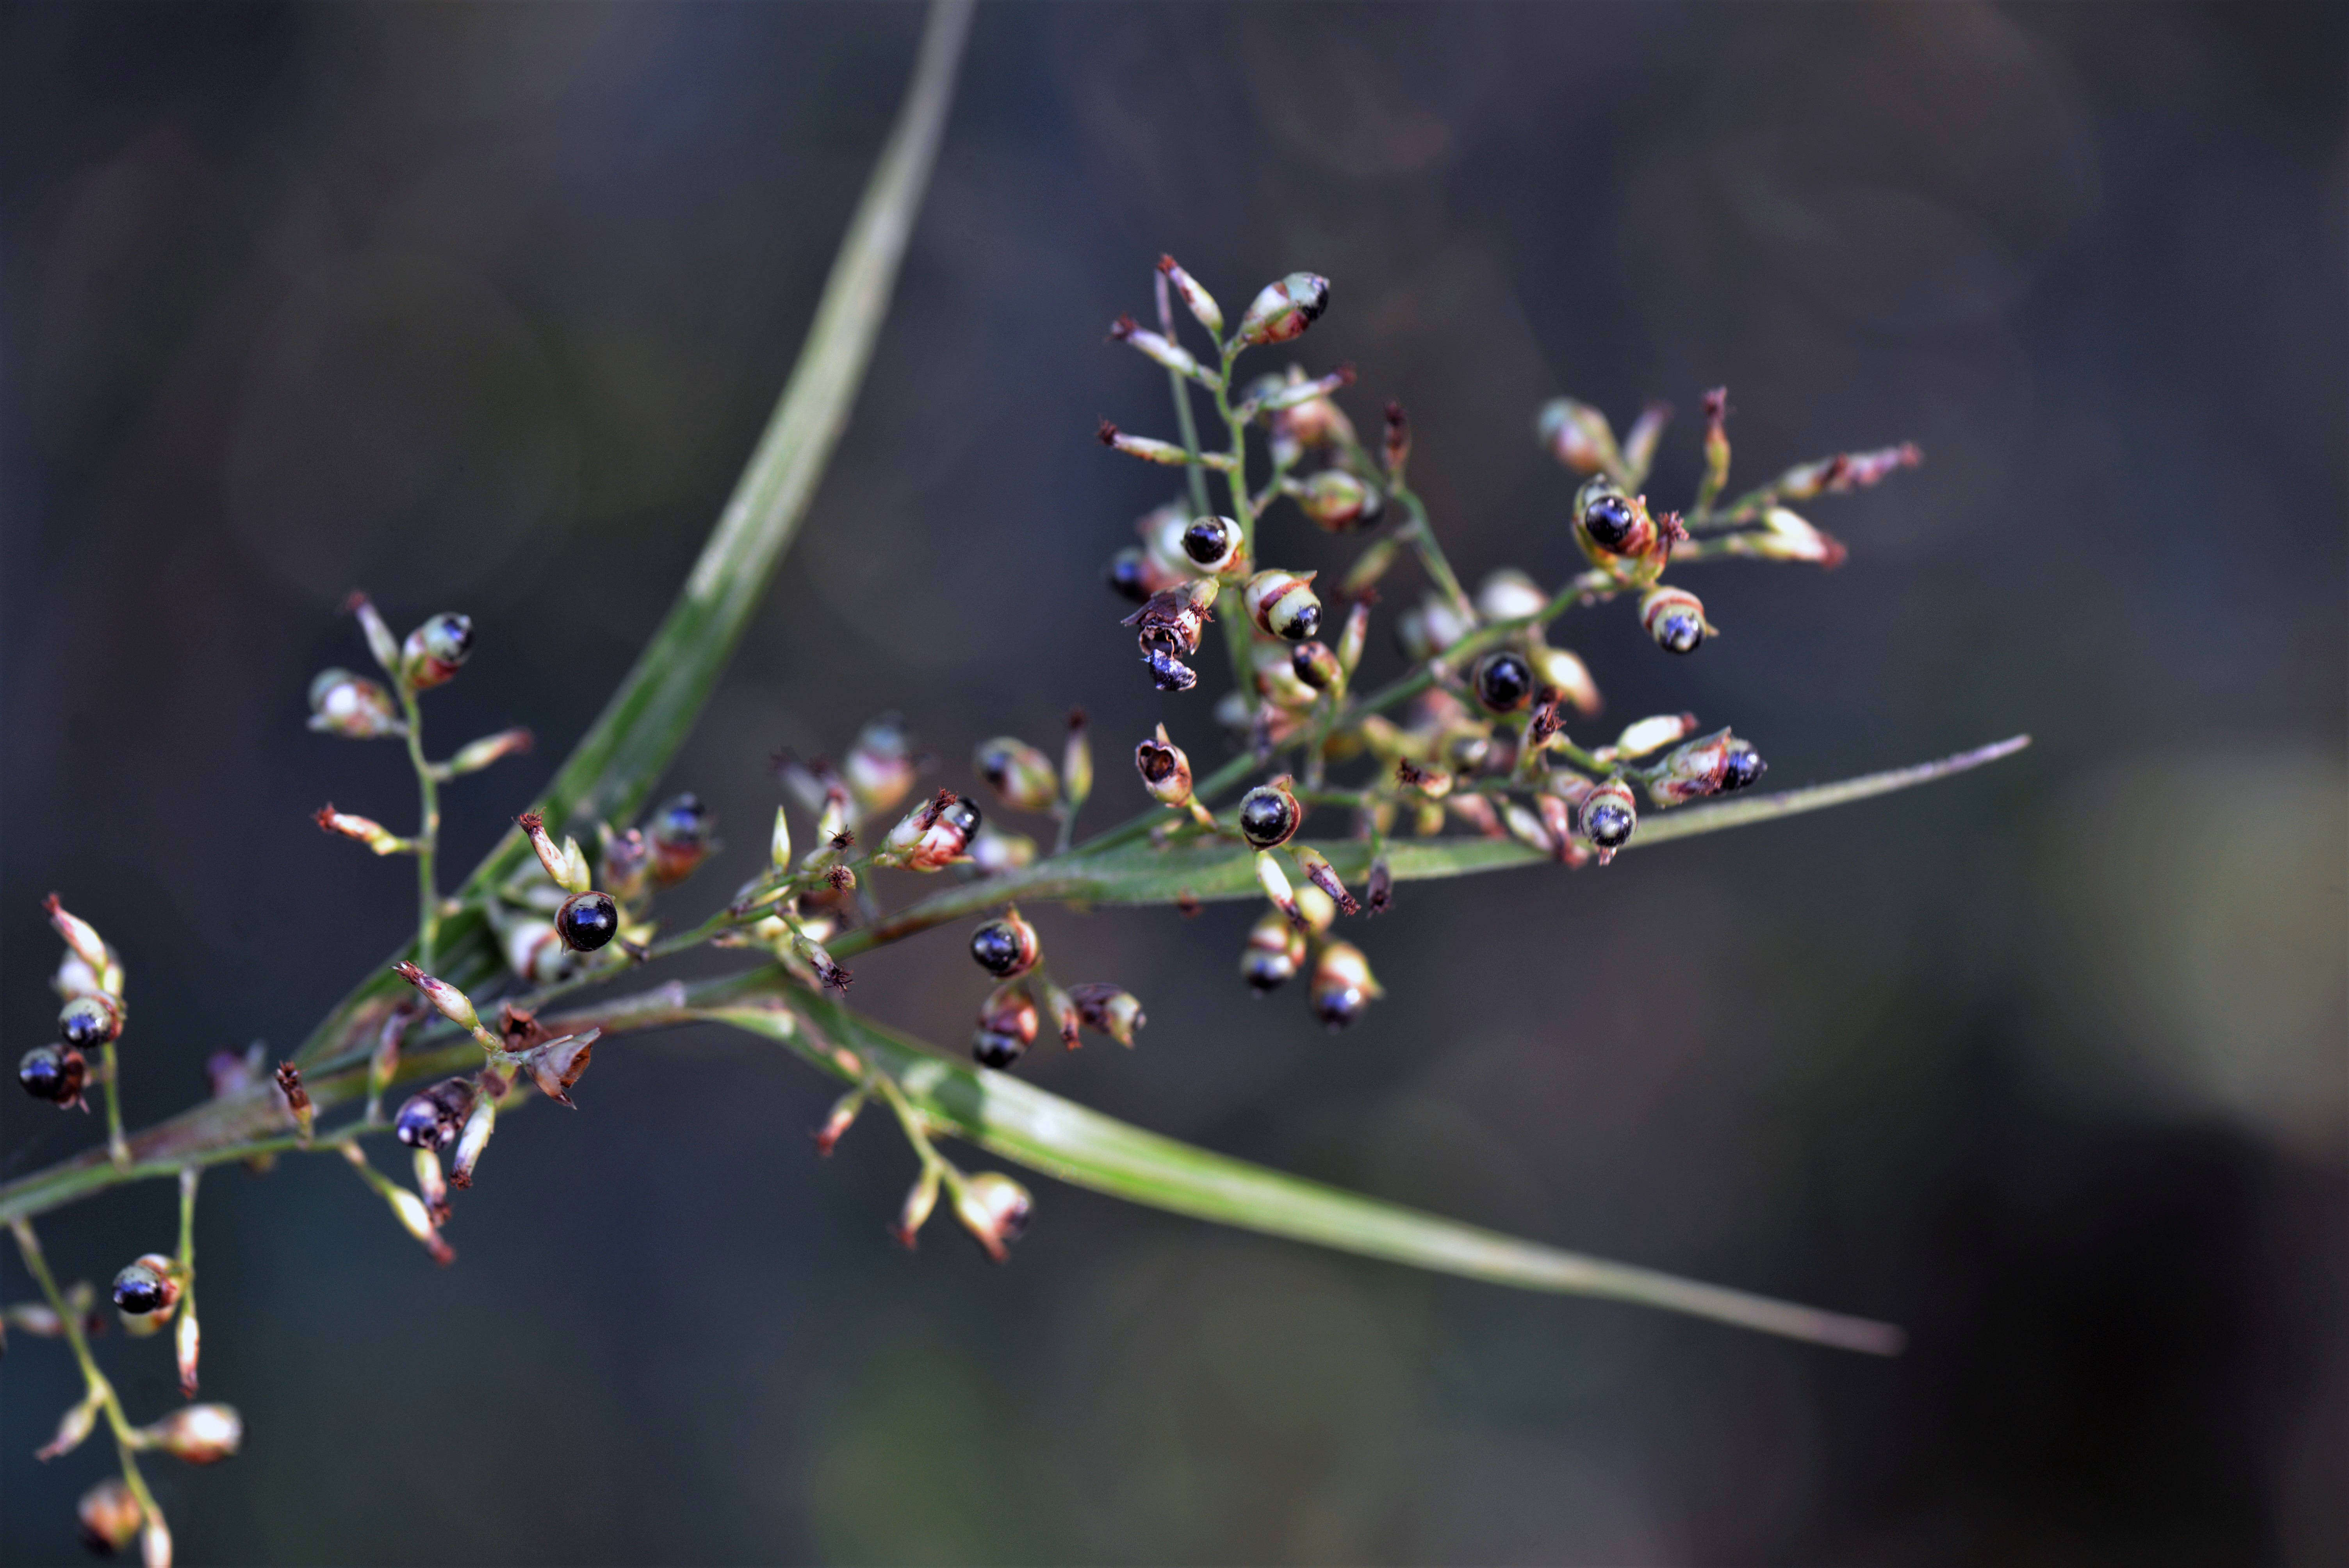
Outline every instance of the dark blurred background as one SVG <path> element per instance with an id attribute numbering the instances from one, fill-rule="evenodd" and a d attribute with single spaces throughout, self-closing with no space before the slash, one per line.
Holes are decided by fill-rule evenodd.
<path id="1" fill-rule="evenodd" d="M 1409 405 L 1421 478 L 1463 572 L 1569 570 L 1568 479 L 1531 438 L 1537 405 L 1569 391 L 1616 413 L 1727 383 L 1743 479 L 1844 447 L 1919 440 L 1923 469 L 1811 513 L 1854 547 L 1843 571 L 1724 566 L 1699 584 L 1726 635 L 1689 662 L 1659 656 L 1621 607 L 1571 624 L 1619 718 L 1683 706 L 1757 738 L 1780 785 L 1857 773 L 2030 730 L 2024 757 L 1930 790 L 1567 873 L 1414 886 L 1361 937 L 1393 995 L 1349 1035 L 1323 1036 L 1292 992 L 1253 1006 L 1233 973 L 1247 908 L 1040 915 L 1062 973 L 1124 979 L 1150 1007 L 1141 1048 L 1036 1057 L 1035 1082 L 1211 1147 L 1565 1245 L 1906 1323 L 1913 1349 L 1884 1363 L 1631 1309 L 1450 1282 L 1159 1216 L 1040 1181 L 1033 1233 L 999 1270 L 941 1221 L 914 1257 L 883 1234 L 914 1165 L 893 1130 L 869 1119 L 823 1165 L 807 1143 L 829 1093 L 771 1050 L 719 1033 L 629 1040 L 599 1055 L 576 1117 L 533 1110 L 501 1131 L 440 1272 L 328 1161 L 212 1176 L 200 1222 L 206 1392 L 242 1407 L 247 1451 L 216 1471 L 154 1467 L 188 1562 L 2335 1562 L 2348 1553 L 2344 1024 L 2344 19 L 2339 6 L 988 6 L 870 382 L 799 544 L 671 781 L 713 801 L 733 843 L 671 911 L 695 917 L 762 854 L 775 748 L 836 752 L 868 713 L 900 707 L 956 787 L 988 734 L 1050 738 L 1072 703 L 1100 724 L 1102 824 L 1142 804 L 1122 749 L 1157 717 L 1212 758 L 1211 697 L 1152 694 L 1096 573 L 1168 483 L 1092 443 L 1095 418 L 1171 434 L 1162 373 L 1102 339 L 1171 249 L 1233 309 L 1295 266 L 1335 280 L 1302 361 L 1361 366 L 1353 412 Z M 0 925 L 10 1049 L 47 1034 L 52 887 L 126 951 L 137 1011 L 126 1095 L 140 1124 L 196 1097 L 208 1053 L 258 1038 L 285 1047 L 409 927 L 408 876 L 308 825 L 322 800 L 407 822 L 411 792 L 398 752 L 305 733 L 310 673 L 366 658 L 338 601 L 364 583 L 402 626 L 445 606 L 479 617 L 479 655 L 430 709 L 442 741 L 528 721 L 542 751 L 452 789 L 452 860 L 469 865 L 586 725 L 675 591 L 779 389 L 906 72 L 920 14 L 904 6 L 12 6 L 5 22 L 5 774 Z M 61 1348 L 20 1338 L 0 1392 L 0 1555 L 29 1564 L 73 1558 L 72 1499 L 108 1466 L 103 1441 L 44 1468 L 28 1459 L 74 1391 Z M 952 1045 L 983 986 L 947 931 L 858 963 L 861 1004 Z M 172 1233 L 160 1182 L 107 1195 L 43 1226 L 63 1273 L 98 1279 Z M 10 1092 L 0 1107 L 8 1176 L 97 1135 Z M 103 1344 L 136 1411 L 174 1403 L 164 1347 Z M 1340 560 L 1288 511 L 1267 526 L 1297 564 Z M 1685 412 L 1654 489 L 1684 496 L 1695 459 Z"/>

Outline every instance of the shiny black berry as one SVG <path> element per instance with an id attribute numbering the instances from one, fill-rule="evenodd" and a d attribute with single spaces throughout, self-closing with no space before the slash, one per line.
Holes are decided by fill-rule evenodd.
<path id="1" fill-rule="evenodd" d="M 1018 1035 L 1001 1030 L 981 1029 L 974 1034 L 973 1056 L 980 1065 L 998 1069 L 1009 1069 L 1023 1054 L 1028 1046 Z"/>
<path id="2" fill-rule="evenodd" d="M 1151 596 L 1143 554 L 1138 547 L 1129 547 L 1119 552 L 1111 558 L 1104 571 L 1104 581 L 1113 593 L 1137 604 L 1146 603 Z"/>
<path id="3" fill-rule="evenodd" d="M 1732 746 L 1724 760 L 1721 791 L 1724 793 L 1745 788 L 1756 782 L 1766 770 L 1766 764 L 1750 746 L 1739 742 Z"/>
<path id="4" fill-rule="evenodd" d="M 1530 700 L 1535 681 L 1530 665 L 1522 655 L 1511 650 L 1498 650 L 1485 655 L 1475 666 L 1472 680 L 1479 702 L 1489 710 L 1497 713 L 1516 712 Z"/>
<path id="5" fill-rule="evenodd" d="M 1238 809 L 1238 822 L 1245 839 L 1257 849 L 1269 849 L 1287 841 L 1298 830 L 1301 814 L 1297 800 L 1285 790 L 1272 786 L 1260 786 L 1250 790 L 1243 799 Z"/>
<path id="6" fill-rule="evenodd" d="M 112 1301 L 121 1311 L 136 1315 L 150 1314 L 167 1305 L 171 1294 L 166 1278 L 144 1264 L 134 1264 L 125 1267 L 115 1278 L 112 1288 Z"/>
<path id="7" fill-rule="evenodd" d="M 1366 992 L 1358 986 L 1341 985 L 1315 988 L 1310 998 L 1311 1008 L 1316 1017 L 1330 1030 L 1344 1029 L 1359 1018 L 1366 1009 L 1368 999 Z"/>
<path id="8" fill-rule="evenodd" d="M 58 1037 L 66 1046 L 84 1049 L 93 1049 L 118 1037 L 120 1030 L 120 1016 L 109 1002 L 99 996 L 85 995 L 69 1001 L 58 1016 Z"/>
<path id="9" fill-rule="evenodd" d="M 657 812 L 647 832 L 657 843 L 678 847 L 698 846 L 706 841 L 709 827 L 709 815 L 697 795 L 688 791 L 672 799 Z"/>
<path id="10" fill-rule="evenodd" d="M 983 969 L 999 977 L 1009 977 L 1032 967 L 1036 954 L 1032 929 L 1025 929 L 1009 920 L 998 920 L 978 927 L 971 937 L 970 951 L 974 959 Z"/>
<path id="11" fill-rule="evenodd" d="M 1582 526 L 1590 538 L 1604 549 L 1619 549 L 1632 534 L 1637 525 L 1636 516 L 1630 503 L 1619 495 L 1602 493 L 1592 500 L 1586 507 L 1581 517 Z"/>
<path id="12" fill-rule="evenodd" d="M 605 892 L 592 891 L 569 897 L 556 912 L 554 923 L 559 936 L 568 949 L 577 952 L 590 952 L 606 945 L 619 931 L 619 913 L 615 901 Z"/>
<path id="13" fill-rule="evenodd" d="M 1620 799 L 1610 796 L 1587 803 L 1581 814 L 1583 834 L 1596 846 L 1609 850 L 1619 849 L 1630 839 L 1636 824 L 1635 814 L 1631 807 Z"/>
<path id="14" fill-rule="evenodd" d="M 941 809 L 936 820 L 961 835 L 966 841 L 978 830 L 983 817 L 979 809 L 968 798 L 958 797 Z"/>
<path id="15" fill-rule="evenodd" d="M 1262 951 L 1252 949 L 1244 954 L 1241 965 L 1243 979 L 1257 996 L 1268 995 L 1295 976 L 1298 967 L 1296 961 L 1286 953 Z"/>
<path id="16" fill-rule="evenodd" d="M 21 1086 L 34 1098 L 62 1105 L 68 1105 L 78 1098 L 88 1075 L 85 1059 L 78 1051 L 58 1046 L 42 1046 L 26 1053 L 20 1061 L 18 1077 Z"/>
<path id="17" fill-rule="evenodd" d="M 1228 560 L 1237 542 L 1236 529 L 1218 517 L 1202 517 L 1187 526 L 1181 538 L 1182 548 L 1193 562 L 1202 566 L 1216 566 Z"/>

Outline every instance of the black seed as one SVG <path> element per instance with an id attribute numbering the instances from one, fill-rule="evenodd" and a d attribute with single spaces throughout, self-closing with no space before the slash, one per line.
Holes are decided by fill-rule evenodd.
<path id="1" fill-rule="evenodd" d="M 983 1066 L 998 1069 L 1009 1068 L 1024 1053 L 1027 1045 L 1015 1035 L 1001 1031 L 982 1029 L 974 1034 L 973 1057 Z"/>
<path id="2" fill-rule="evenodd" d="M 676 797 L 662 807 L 657 815 L 650 834 L 657 841 L 672 847 L 689 846 L 698 844 L 707 833 L 709 823 L 706 809 L 696 794 L 686 792 Z"/>
<path id="3" fill-rule="evenodd" d="M 1632 834 L 1636 820 L 1632 810 L 1611 799 L 1587 809 L 1584 813 L 1583 830 L 1591 842 L 1602 848 L 1616 849 L 1627 842 Z"/>
<path id="4" fill-rule="evenodd" d="M 60 1038 L 67 1046 L 80 1048 L 95 1048 L 115 1037 L 116 1016 L 110 1006 L 95 997 L 82 995 L 68 1003 L 60 1014 L 58 1026 Z"/>
<path id="5" fill-rule="evenodd" d="M 1252 789 L 1242 800 L 1237 816 L 1243 835 L 1250 844 L 1259 849 L 1275 847 L 1288 840 L 1297 830 L 1299 812 L 1293 799 L 1267 785 Z"/>
<path id="6" fill-rule="evenodd" d="M 1366 1006 L 1367 996 L 1361 989 L 1351 986 L 1337 986 L 1316 992 L 1311 999 L 1312 1009 L 1316 1016 L 1331 1031 L 1344 1029 L 1359 1017 Z"/>
<path id="7" fill-rule="evenodd" d="M 1311 639 L 1317 634 L 1320 621 L 1320 606 L 1317 603 L 1309 603 L 1299 608 L 1288 616 L 1280 634 L 1288 641 L 1302 641 Z"/>
<path id="8" fill-rule="evenodd" d="M 1751 747 L 1741 747 L 1731 750 L 1725 760 L 1722 791 L 1728 792 L 1748 787 L 1757 781 L 1766 770 L 1766 764 Z"/>
<path id="9" fill-rule="evenodd" d="M 963 834 L 966 840 L 977 832 L 981 821 L 981 813 L 975 804 L 964 798 L 957 798 L 941 809 L 936 820 Z"/>
<path id="10" fill-rule="evenodd" d="M 1251 952 L 1243 963 L 1243 978 L 1259 997 L 1278 989 L 1294 976 L 1297 968 L 1285 955 Z"/>
<path id="11" fill-rule="evenodd" d="M 43 1046 L 27 1052 L 20 1060 L 19 1082 L 28 1094 L 36 1098 L 59 1104 L 71 1099 L 79 1088 L 83 1077 L 83 1063 L 78 1054 L 56 1046 Z"/>
<path id="12" fill-rule="evenodd" d="M 1473 681 L 1479 701 L 1494 712 L 1513 712 L 1530 699 L 1534 679 L 1527 662 L 1516 653 L 1504 650 L 1487 655 L 1477 665 Z"/>
<path id="13" fill-rule="evenodd" d="M 1619 547 L 1631 534 L 1636 525 L 1636 517 L 1630 504 L 1621 496 L 1603 494 L 1592 500 L 1582 514 L 1581 524 L 1592 539 L 1603 548 L 1613 549 Z"/>
<path id="14" fill-rule="evenodd" d="M 152 1313 L 162 1305 L 166 1297 L 166 1282 L 151 1269 L 140 1264 L 127 1265 L 117 1276 L 112 1286 L 112 1301 L 122 1311 L 136 1315 Z"/>
<path id="15" fill-rule="evenodd" d="M 1702 619 L 1697 614 L 1684 610 L 1672 610 L 1658 621 L 1656 639 L 1662 647 L 1676 654 L 1690 654 L 1702 642 L 1704 634 Z"/>
<path id="16" fill-rule="evenodd" d="M 1209 565 L 1224 558 L 1228 552 L 1228 543 L 1226 531 L 1219 519 L 1200 519 L 1188 525 L 1182 537 L 1182 545 L 1186 556 L 1200 565 Z"/>
<path id="17" fill-rule="evenodd" d="M 999 977 L 1009 976 L 1019 965 L 1023 956 L 1023 944 L 1017 932 L 1009 923 L 998 921 L 983 925 L 974 932 L 969 944 L 973 959 L 984 969 Z"/>
<path id="18" fill-rule="evenodd" d="M 1113 592 L 1135 603 L 1145 603 L 1151 595 L 1146 586 L 1143 559 L 1139 549 L 1130 547 L 1111 557 L 1104 573 L 1104 582 Z"/>
<path id="19" fill-rule="evenodd" d="M 453 1123 L 444 1119 L 438 1106 L 427 1096 L 419 1095 L 411 1098 L 400 1107 L 395 1120 L 395 1136 L 401 1144 L 413 1148 L 440 1149 L 452 1141 L 457 1130 Z"/>
<path id="20" fill-rule="evenodd" d="M 596 891 L 570 897 L 558 910 L 554 923 L 559 936 L 569 949 L 579 952 L 594 951 L 608 944 L 618 932 L 619 917 L 616 903 L 609 895 Z"/>

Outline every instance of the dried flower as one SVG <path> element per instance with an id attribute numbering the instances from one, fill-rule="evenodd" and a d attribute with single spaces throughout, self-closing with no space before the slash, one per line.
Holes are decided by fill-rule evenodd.
<path id="1" fill-rule="evenodd" d="M 980 1243 L 991 1259 L 1000 1264 L 1008 1258 L 1008 1244 L 1021 1236 L 1033 1211 L 1032 1198 L 1019 1183 L 998 1172 L 983 1171 L 965 1180 L 956 1198 L 956 1216 Z"/>
<path id="2" fill-rule="evenodd" d="M 158 1448 L 193 1465 L 212 1464 L 232 1456 L 239 1450 L 243 1434 L 241 1418 L 233 1407 L 216 1402 L 185 1407 L 139 1430 L 140 1446 Z"/>

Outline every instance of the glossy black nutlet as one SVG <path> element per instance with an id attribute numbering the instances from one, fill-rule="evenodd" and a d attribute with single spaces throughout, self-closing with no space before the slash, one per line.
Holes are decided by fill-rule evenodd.
<path id="1" fill-rule="evenodd" d="M 1525 706 L 1531 696 L 1535 680 L 1530 665 L 1522 655 L 1511 650 L 1501 650 L 1486 655 L 1475 668 L 1473 683 L 1479 702 L 1489 710 L 1497 713 L 1514 712 Z"/>
<path id="2" fill-rule="evenodd" d="M 112 1284 L 112 1301 L 121 1311 L 135 1315 L 148 1315 L 165 1305 L 171 1294 L 167 1281 L 152 1269 L 141 1264 L 132 1264 L 119 1272 Z"/>
<path id="3" fill-rule="evenodd" d="M 1369 997 L 1362 988 L 1351 985 L 1339 985 L 1316 989 L 1310 999 L 1311 1008 L 1317 1019 L 1332 1031 L 1344 1029 L 1359 1019 L 1366 1009 Z"/>
<path id="4" fill-rule="evenodd" d="M 79 1052 L 59 1046 L 43 1046 L 27 1052 L 20 1060 L 18 1075 L 20 1084 L 30 1096 L 56 1104 L 69 1105 L 78 1095 L 88 1076 L 86 1063 Z"/>
<path id="5" fill-rule="evenodd" d="M 1146 603 L 1153 592 L 1149 584 L 1149 576 L 1143 553 L 1138 547 L 1129 547 L 1120 551 L 1111 558 L 1104 570 L 1104 582 L 1110 589 L 1120 596 L 1138 604 Z"/>
<path id="6" fill-rule="evenodd" d="M 1220 517 L 1201 517 L 1188 525 L 1181 535 L 1181 545 L 1186 556 L 1194 562 L 1204 567 L 1216 566 L 1228 562 L 1235 547 L 1237 529 L 1229 528 Z"/>
<path id="7" fill-rule="evenodd" d="M 1244 980 L 1255 995 L 1260 997 L 1277 990 L 1295 976 L 1299 965 L 1285 953 L 1264 952 L 1251 949 L 1243 957 L 1241 970 Z"/>
<path id="8" fill-rule="evenodd" d="M 470 655 L 473 643 L 473 624 L 471 616 L 455 613 L 445 613 L 433 616 L 421 629 L 421 637 L 428 654 L 440 663 L 452 665 L 462 665 Z"/>
<path id="9" fill-rule="evenodd" d="M 1287 841 L 1297 830 L 1301 814 L 1294 798 L 1283 790 L 1268 786 L 1260 786 L 1248 791 L 1238 808 L 1238 822 L 1244 837 L 1256 849 L 1269 849 Z"/>
<path id="10" fill-rule="evenodd" d="M 1619 549 L 1630 538 L 1637 526 L 1636 516 L 1630 503 L 1620 495 L 1603 493 L 1592 499 L 1584 510 L 1580 521 L 1585 531 L 1595 542 L 1607 550 Z"/>
<path id="11" fill-rule="evenodd" d="M 706 841 L 709 828 L 709 818 L 707 809 L 696 794 L 684 792 L 667 802 L 656 815 L 649 830 L 649 835 L 656 842 L 678 846 L 698 846 Z"/>
<path id="12" fill-rule="evenodd" d="M 973 1057 L 981 1066 L 1000 1070 L 1010 1068 L 1025 1052 L 1028 1044 L 1015 1034 L 1000 1030 L 980 1029 L 974 1034 Z"/>
<path id="13" fill-rule="evenodd" d="M 554 923 L 559 936 L 568 949 L 577 952 L 590 952 L 606 945 L 618 932 L 620 921 L 616 903 L 605 892 L 592 891 L 569 897 L 556 912 Z"/>
<path id="14" fill-rule="evenodd" d="M 1320 623 L 1320 608 L 1319 604 L 1309 604 L 1299 608 L 1288 617 L 1287 625 L 1280 634 L 1290 641 L 1305 641 L 1317 637 Z"/>
<path id="15" fill-rule="evenodd" d="M 979 926 L 973 934 L 970 943 L 970 954 L 981 968 L 999 978 L 1011 976 L 1032 965 L 1033 954 L 1030 944 L 1009 921 L 999 920 Z"/>
<path id="16" fill-rule="evenodd" d="M 59 1015 L 58 1030 L 60 1040 L 67 1047 L 82 1049 L 96 1048 L 118 1037 L 120 1028 L 120 1016 L 109 1002 L 99 996 L 84 995 L 67 1003 Z"/>
<path id="17" fill-rule="evenodd" d="M 977 833 L 981 824 L 982 815 L 978 808 L 967 798 L 958 797 L 940 810 L 937 820 L 961 834 L 966 841 Z"/>
<path id="18" fill-rule="evenodd" d="M 454 1122 L 442 1116 L 441 1108 L 426 1095 L 419 1094 L 409 1099 L 400 1107 L 394 1122 L 395 1136 L 401 1144 L 413 1148 L 439 1150 L 453 1142 L 459 1130 Z"/>
<path id="19" fill-rule="evenodd" d="M 1635 813 L 1628 804 L 1610 797 L 1586 803 L 1582 811 L 1582 831 L 1594 845 L 1609 851 L 1621 848 L 1630 839 L 1636 824 Z"/>
<path id="20" fill-rule="evenodd" d="M 1693 652 L 1704 639 L 1704 629 L 1702 613 L 1692 607 L 1675 605 L 1666 609 L 1652 624 L 1653 639 L 1666 651 L 1684 655 Z"/>
<path id="21" fill-rule="evenodd" d="M 1748 787 L 1757 781 L 1766 770 L 1766 763 L 1751 746 L 1734 742 L 1724 758 L 1721 791 L 1725 793 Z"/>

